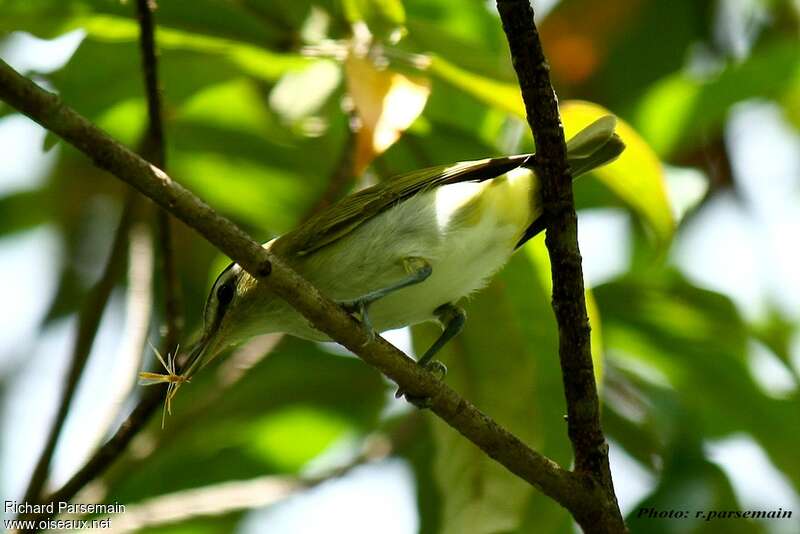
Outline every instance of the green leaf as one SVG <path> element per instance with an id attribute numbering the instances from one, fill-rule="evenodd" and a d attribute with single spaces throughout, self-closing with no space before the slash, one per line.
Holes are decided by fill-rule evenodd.
<path id="1" fill-rule="evenodd" d="M 669 157 L 707 137 L 717 135 L 733 104 L 746 99 L 760 97 L 773 98 L 797 94 L 800 89 L 800 57 L 797 53 L 797 40 L 793 37 L 780 40 L 755 50 L 749 58 L 740 63 L 731 63 L 717 74 L 701 77 L 682 72 L 670 75 L 652 85 L 638 102 L 633 120 L 637 129 L 659 155 Z"/>
<path id="2" fill-rule="evenodd" d="M 249 431 L 249 449 L 274 465 L 281 471 L 296 472 L 309 461 L 321 453 L 337 439 L 342 438 L 351 428 L 349 422 L 336 414 L 317 407 L 294 405 L 283 410 L 252 420 Z M 303 440 L 298 440 L 297 436 L 304 436 Z M 313 428 L 313 433 L 307 430 Z"/>
<path id="3" fill-rule="evenodd" d="M 682 69 L 692 52 L 704 45 L 716 48 L 717 44 L 706 43 L 715 26 L 714 11 L 720 9 L 717 3 L 692 0 L 672 0 L 668 2 L 632 2 L 628 0 L 609 0 L 605 2 L 587 2 L 583 0 L 562 0 L 542 22 L 540 28 L 553 79 L 561 94 L 579 94 L 603 104 L 628 120 L 627 111 L 647 86 L 667 74 Z M 671 30 L 662 32 L 663 27 Z"/>
<path id="4" fill-rule="evenodd" d="M 159 33 L 172 29 L 199 36 L 207 36 L 260 46 L 279 48 L 279 44 L 291 39 L 289 28 L 282 27 L 270 16 L 256 17 L 243 3 L 221 2 L 213 0 L 197 0 L 190 2 L 159 2 L 155 15 Z M 136 9 L 133 2 L 121 2 L 113 0 L 71 0 L 47 1 L 7 0 L 3 5 L 4 15 L 0 29 L 28 31 L 43 38 L 51 38 L 66 32 L 105 20 L 109 22 L 108 34 L 119 31 L 119 27 L 111 21 L 128 19 L 135 28 L 136 22 Z M 99 23 L 94 29 L 104 31 Z"/>
<path id="5" fill-rule="evenodd" d="M 320 137 L 305 137 L 289 130 L 267 105 L 267 99 L 247 80 L 239 79 L 207 89 L 188 102 L 176 119 L 168 132 L 170 173 L 197 193 L 214 207 L 257 229 L 259 237 L 265 240 L 272 235 L 289 230 L 324 188 L 332 166 L 336 164 L 343 141 L 343 125 L 334 123 L 327 134 Z M 228 113 L 218 114 L 219 106 L 226 106 Z"/>
<path id="6" fill-rule="evenodd" d="M 447 83 L 452 85 L 490 106 L 500 109 L 517 116 L 524 120 L 526 116 L 523 102 L 518 86 L 510 83 L 499 82 L 478 74 L 466 70 L 438 56 L 428 55 L 429 62 L 427 69 L 432 75 Z"/>
<path id="7" fill-rule="evenodd" d="M 402 26 L 405 22 L 405 11 L 401 0 L 341 0 L 344 14 L 346 18 L 350 23 L 363 22 L 374 32 L 382 33 L 386 31 Z"/>
<path id="8" fill-rule="evenodd" d="M 484 3 L 478 2 L 462 2 L 454 10 L 451 0 L 404 0 L 408 17 L 407 25 L 409 30 L 407 38 L 400 42 L 400 46 L 408 45 L 410 50 L 417 51 L 432 52 L 470 68 L 481 66 L 477 71 L 495 74 L 502 69 L 507 80 L 513 79 L 513 72 L 507 59 L 507 42 L 501 26 Z"/>
<path id="9" fill-rule="evenodd" d="M 179 29 L 160 28 L 157 34 L 157 44 L 159 49 L 193 51 L 226 58 L 250 75 L 268 81 L 274 81 L 289 70 L 301 68 L 312 60 L 293 53 L 279 53 L 260 46 L 214 35 L 187 32 Z M 87 33 L 90 38 L 99 42 L 112 43 L 137 42 L 139 33 L 138 22 L 126 18 L 101 15 L 94 15 L 79 19 L 76 24 Z"/>
<path id="10" fill-rule="evenodd" d="M 618 120 L 616 131 L 626 144 L 626 149 L 619 158 L 610 164 L 595 170 L 592 174 L 637 214 L 654 236 L 657 244 L 664 247 L 670 242 L 675 230 L 675 224 L 667 193 L 663 170 L 660 161 L 645 141 L 624 121 Z M 609 111 L 595 104 L 579 101 L 569 101 L 562 104 L 561 111 L 567 140 L 595 120 L 609 114 Z"/>
<path id="11" fill-rule="evenodd" d="M 533 265 L 523 254 L 518 254 L 492 283 L 465 306 L 468 318 L 465 330 L 442 350 L 440 358 L 450 368 L 446 379 L 449 384 L 531 446 L 557 460 L 566 461 L 570 455 L 563 419 L 564 405 L 557 351 L 556 329 L 548 298 Z M 434 473 L 439 485 L 443 502 L 442 521 L 444 532 L 492 533 L 517 528 L 526 512 L 533 489 L 491 459 L 440 420 L 432 419 L 436 453 Z M 421 326 L 414 329 L 415 348 L 419 352 L 428 346 L 438 333 L 436 328 Z M 538 513 L 543 519 L 566 513 L 555 504 L 542 502 Z"/>
<path id="12" fill-rule="evenodd" d="M 186 152 L 182 151 L 172 156 L 170 167 L 174 174 L 181 177 L 181 182 L 224 213 L 228 213 L 252 226 L 275 232 L 285 231 L 291 227 L 297 214 L 308 201 L 302 177 L 294 172 L 265 166 L 253 161 L 233 160 L 228 156 L 217 152 Z"/>
<path id="13" fill-rule="evenodd" d="M 764 448 L 774 463 L 791 478 L 796 487 L 800 488 L 800 458 L 792 453 L 800 442 L 800 427 L 795 423 L 800 413 L 800 398 L 776 399 L 768 396 L 754 383 L 747 366 L 747 328 L 730 300 L 722 295 L 694 287 L 674 275 L 649 272 L 644 279 L 629 278 L 596 288 L 595 293 L 604 321 L 604 331 L 610 362 L 642 387 L 657 392 L 646 395 L 652 399 L 667 396 L 658 426 L 664 440 L 669 440 L 686 424 L 682 414 L 689 414 L 702 427 L 704 438 L 720 437 L 743 431 L 751 434 Z"/>
<path id="14" fill-rule="evenodd" d="M 704 457 L 702 447 L 694 428 L 686 428 L 669 447 L 670 453 L 665 459 L 664 474 L 654 492 L 638 505 L 626 518 L 626 522 L 632 532 L 646 532 L 656 534 L 678 534 L 688 532 L 699 534 L 713 534 L 719 532 L 720 524 L 715 521 L 708 521 L 695 517 L 698 511 L 740 510 L 742 505 L 737 502 L 729 481 L 721 469 Z M 754 522 L 743 519 L 725 521 L 724 531 L 737 534 L 746 534 L 764 532 Z M 663 510 L 673 510 L 687 512 L 687 517 L 682 519 L 661 519 L 648 516 L 648 511 L 653 509 L 657 512 Z M 691 499 L 687 499 L 686 495 L 691 495 Z"/>
<path id="15" fill-rule="evenodd" d="M 50 219 L 51 209 L 50 203 L 52 199 L 44 190 L 33 190 L 20 192 L 0 197 L 0 237 L 27 230 L 44 223 Z"/>
<path id="16" fill-rule="evenodd" d="M 624 121 L 618 120 L 617 130 L 627 147 L 618 160 L 591 173 L 639 216 L 651 231 L 657 244 L 662 247 L 669 243 L 674 232 L 675 225 L 668 197 L 661 163 L 646 142 Z M 525 110 L 518 87 L 508 83 L 498 82 L 467 71 L 436 56 L 431 56 L 428 70 L 435 76 L 455 86 L 489 105 L 525 119 Z M 613 113 L 598 105 L 581 101 L 566 101 L 561 106 L 561 115 L 567 140 L 599 117 Z"/>
<path id="17" fill-rule="evenodd" d="M 127 457 L 117 468 L 115 476 L 111 479 L 109 499 L 132 503 L 153 495 L 155 487 L 159 494 L 230 480 L 243 479 L 275 473 L 297 473 L 300 468 L 342 436 L 361 436 L 376 426 L 386 393 L 386 385 L 379 374 L 355 358 L 336 356 L 325 352 L 316 344 L 285 338 L 273 352 L 248 372 L 246 376 L 221 395 L 215 395 L 224 382 L 215 371 L 224 360 L 199 374 L 187 385 L 181 388 L 173 403 L 173 416 L 168 416 L 164 430 L 159 429 L 160 418 L 154 416 L 151 427 L 159 441 L 156 449 L 146 458 Z"/>
<path id="18" fill-rule="evenodd" d="M 592 358 L 596 381 L 599 388 L 602 384 L 603 358 L 602 324 L 599 311 L 591 289 L 586 286 L 585 293 L 587 312 L 591 329 L 591 346 Z M 531 261 L 536 267 L 535 271 L 539 278 L 539 282 L 548 296 L 552 294 L 552 287 L 551 266 L 549 254 L 545 245 L 545 233 L 541 232 L 524 245 L 523 250 Z"/>
<path id="19" fill-rule="evenodd" d="M 51 78 L 63 99 L 72 107 L 92 119 L 96 119 L 113 107 L 134 100 L 144 101 L 144 90 L 141 80 L 139 52 L 138 44 L 134 41 L 104 42 L 87 38 L 81 44 L 75 54 L 63 69 L 53 74 Z M 240 70 L 226 59 L 191 50 L 164 50 L 160 57 L 160 69 L 164 95 L 164 104 L 168 119 L 171 110 L 207 86 L 241 76 Z M 123 119 L 130 120 L 127 114 Z"/>

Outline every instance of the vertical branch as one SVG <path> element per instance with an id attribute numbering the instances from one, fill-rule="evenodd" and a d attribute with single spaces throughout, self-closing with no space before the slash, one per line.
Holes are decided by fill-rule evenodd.
<path id="1" fill-rule="evenodd" d="M 91 293 L 80 314 L 77 338 L 73 350 L 70 367 L 59 407 L 44 448 L 32 475 L 24 497 L 25 502 L 38 502 L 45 484 L 56 445 L 95 336 L 101 316 L 122 266 L 127 238 L 131 223 L 135 194 L 131 193 L 128 198 L 103 275 Z M 160 97 L 158 89 L 157 67 L 152 16 L 153 2 L 148 0 L 137 0 L 137 5 L 141 31 L 142 60 L 148 106 L 148 129 L 141 149 L 158 167 L 163 168 L 165 163 L 165 151 Z M 163 392 L 154 391 L 143 399 L 114 437 L 93 456 L 94 463 L 89 463 L 70 480 L 61 490 L 61 494 L 68 494 L 73 489 L 80 487 L 97 472 L 105 468 L 127 444 L 158 406 Z M 175 272 L 169 215 L 159 208 L 158 220 L 160 245 L 165 276 L 165 311 L 167 326 L 165 345 L 170 348 L 175 346 L 179 337 L 181 318 L 177 279 Z"/>
<path id="2" fill-rule="evenodd" d="M 615 532 L 625 530 L 615 497 L 608 456 L 608 447 L 601 428 L 599 402 L 590 349 L 590 329 L 586 307 L 581 259 L 577 238 L 577 218 L 574 206 L 571 175 L 567 160 L 566 145 L 558 108 L 558 102 L 549 77 L 549 69 L 534 21 L 534 13 L 529 0 L 497 0 L 497 6 L 507 38 L 514 67 L 518 77 L 528 119 L 536 144 L 535 166 L 542 182 L 543 208 L 547 222 L 546 243 L 550 255 L 553 284 L 552 305 L 557 319 L 559 335 L 559 354 L 568 412 L 567 426 L 575 457 L 575 472 L 601 487 L 608 501 L 603 507 L 605 517 L 593 519 L 592 530 Z"/>
<path id="3" fill-rule="evenodd" d="M 132 192 L 128 197 L 117 231 L 109 258 L 101 278 L 88 297 L 80 313 L 77 335 L 64 388 L 55 418 L 22 500 L 32 503 L 38 502 L 47 479 L 53 455 L 79 381 L 86 364 L 102 315 L 124 259 L 126 241 L 131 224 L 134 196 Z M 158 167 L 163 168 L 165 161 L 164 141 L 160 99 L 158 90 L 157 69 L 152 18 L 153 0 L 137 0 L 141 32 L 142 62 L 147 93 L 149 124 L 142 150 Z M 165 287 L 165 303 L 167 322 L 166 346 L 171 348 L 177 344 L 180 321 L 180 307 L 174 265 L 169 217 L 163 210 L 159 210 L 158 221 L 160 242 L 166 280 Z"/>
<path id="4" fill-rule="evenodd" d="M 146 94 L 148 114 L 148 128 L 141 152 L 143 156 L 159 168 L 163 168 L 166 162 L 162 116 L 162 107 L 158 79 L 158 71 L 157 54 L 155 44 L 155 30 L 152 12 L 156 9 L 155 0 L 137 0 L 137 13 L 140 29 L 140 45 L 143 75 Z"/>
<path id="5" fill-rule="evenodd" d="M 132 191 L 128 194 L 108 259 L 101 276 L 86 298 L 79 315 L 77 333 L 71 354 L 69 367 L 58 408 L 43 449 L 33 471 L 23 498 L 23 502 L 38 503 L 48 476 L 54 452 L 72 401 L 84 369 L 96 335 L 102 315 L 124 263 L 128 234 L 131 224 L 137 194 Z"/>
<path id="6" fill-rule="evenodd" d="M 158 66 L 155 39 L 155 26 L 152 14 L 156 7 L 155 0 L 137 0 L 137 12 L 140 29 L 140 43 L 143 73 L 147 102 L 148 116 L 148 129 L 142 144 L 142 156 L 161 169 L 166 169 L 166 156 L 164 132 L 162 116 L 162 105 L 158 79 Z M 170 215 L 159 207 L 157 215 L 158 237 L 164 280 L 164 307 L 166 332 L 164 342 L 165 352 L 174 350 L 179 340 L 183 322 L 181 298 L 176 269 Z"/>

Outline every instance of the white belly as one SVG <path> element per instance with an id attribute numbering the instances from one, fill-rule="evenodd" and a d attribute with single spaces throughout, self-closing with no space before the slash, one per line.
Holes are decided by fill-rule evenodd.
<path id="1" fill-rule="evenodd" d="M 530 171 L 510 172 L 507 179 L 477 183 L 469 182 L 443 186 L 434 191 L 420 194 L 378 215 L 338 241 L 315 252 L 297 266 L 300 272 L 334 300 L 350 300 L 375 290 L 389 286 L 408 276 L 403 261 L 408 258 L 422 258 L 432 266 L 432 274 L 422 282 L 396 291 L 373 303 L 369 309 L 369 317 L 378 332 L 431 320 L 435 309 L 444 304 L 455 302 L 484 286 L 490 277 L 506 263 L 527 226 L 538 214 L 531 211 L 530 191 L 532 184 Z M 302 337 L 319 338 L 319 334 L 309 329 L 303 320 L 288 332 Z"/>

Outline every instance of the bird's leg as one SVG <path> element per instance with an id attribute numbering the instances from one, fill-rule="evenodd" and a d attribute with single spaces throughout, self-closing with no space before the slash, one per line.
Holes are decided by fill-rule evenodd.
<path id="1" fill-rule="evenodd" d="M 466 314 L 463 309 L 451 303 L 447 303 L 437 308 L 434 312 L 444 331 L 440 335 L 416 363 L 437 375 L 440 379 L 445 376 L 447 369 L 445 365 L 439 361 L 432 359 L 444 345 L 461 332 L 466 320 Z M 408 401 L 420 407 L 427 407 L 429 399 L 422 397 L 411 397 L 404 392 L 399 388 L 395 395 L 398 398 L 405 395 Z"/>
<path id="2" fill-rule="evenodd" d="M 363 323 L 369 332 L 373 333 L 372 327 L 368 314 L 368 308 L 370 304 L 397 290 L 420 283 L 429 277 L 432 272 L 432 267 L 425 259 L 417 257 L 412 257 L 403 259 L 403 264 L 408 276 L 394 284 L 368 293 L 356 299 L 339 302 L 342 307 L 350 313 L 358 313 L 361 317 Z"/>

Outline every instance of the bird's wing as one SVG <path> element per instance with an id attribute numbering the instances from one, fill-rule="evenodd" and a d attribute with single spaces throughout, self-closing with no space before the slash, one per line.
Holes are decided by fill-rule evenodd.
<path id="1" fill-rule="evenodd" d="M 275 252 L 286 257 L 306 255 L 339 239 L 393 205 L 419 193 L 443 185 L 471 181 L 482 181 L 500 176 L 511 170 L 521 166 L 535 168 L 535 161 L 531 154 L 511 156 L 464 162 L 418 170 L 401 175 L 347 197 L 316 215 L 295 229 L 277 239 L 270 248 Z M 568 161 L 574 177 L 613 161 L 624 149 L 624 144 L 615 132 L 616 118 L 610 115 L 599 119 L 582 130 L 567 142 Z M 543 220 L 536 219 L 519 245 L 544 227 Z"/>
<path id="2" fill-rule="evenodd" d="M 295 229 L 279 238 L 271 247 L 273 251 L 284 256 L 308 254 L 345 236 L 365 222 L 392 206 L 426 190 L 434 189 L 442 185 L 471 181 L 482 181 L 494 178 L 523 165 L 531 155 L 517 155 L 513 156 L 456 163 L 419 170 L 401 175 L 346 197 L 337 203 L 314 216 Z"/>

